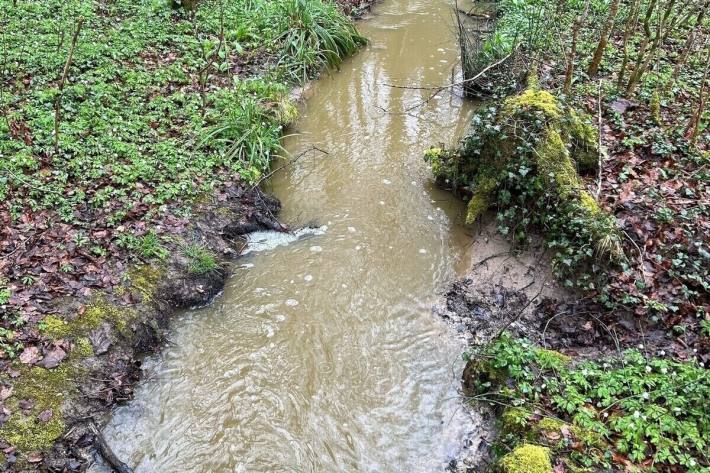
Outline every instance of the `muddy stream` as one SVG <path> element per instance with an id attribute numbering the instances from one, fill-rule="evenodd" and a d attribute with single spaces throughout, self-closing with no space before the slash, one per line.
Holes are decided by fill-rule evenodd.
<path id="1" fill-rule="evenodd" d="M 252 236 L 251 252 L 239 260 L 224 292 L 210 307 L 184 313 L 175 319 L 168 344 L 160 355 L 145 360 L 146 377 L 132 402 L 117 409 L 103 433 L 117 454 L 138 472 L 440 472 L 472 427 L 457 398 L 463 344 L 430 310 L 439 290 L 470 262 L 465 250 L 470 238 L 460 224 L 464 207 L 448 194 L 433 188 L 422 154 L 432 143 L 451 142 L 462 133 L 470 107 L 455 94 L 442 94 L 420 109 L 402 113 L 429 96 L 429 91 L 393 88 L 385 84 L 429 85 L 447 83 L 458 57 L 449 0 L 385 0 L 357 27 L 372 42 L 338 71 L 320 78 L 310 89 L 300 117 L 284 144 L 293 157 L 314 145 L 329 154 L 310 153 L 274 177 L 268 188 L 285 204 L 280 218 L 295 227 L 310 224 L 322 228 L 296 238 L 265 233 Z"/>

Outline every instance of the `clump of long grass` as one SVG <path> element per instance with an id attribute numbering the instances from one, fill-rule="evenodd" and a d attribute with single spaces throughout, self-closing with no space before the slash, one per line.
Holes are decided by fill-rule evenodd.
<path id="1" fill-rule="evenodd" d="M 283 21 L 281 28 L 283 32 L 276 40 L 281 44 L 279 67 L 287 80 L 304 82 L 316 72 L 325 67 L 337 67 L 344 58 L 352 54 L 367 41 L 357 31 L 351 21 L 340 12 L 334 4 L 318 0 L 286 0 L 278 6 Z"/>
<path id="2" fill-rule="evenodd" d="M 271 90 L 261 81 L 238 83 L 233 90 L 218 92 L 212 95 L 213 109 L 207 116 L 207 121 L 214 123 L 205 128 L 199 147 L 208 146 L 219 155 L 221 163 L 239 171 L 258 177 L 262 171 L 268 168 L 275 154 L 283 150 L 280 143 L 283 117 L 280 116 L 280 107 L 271 107 L 270 104 L 278 104 L 284 101 L 283 90 Z"/>

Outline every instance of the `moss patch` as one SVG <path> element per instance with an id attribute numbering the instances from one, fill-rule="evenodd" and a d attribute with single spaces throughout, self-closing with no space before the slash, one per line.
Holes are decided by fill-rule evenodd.
<path id="1" fill-rule="evenodd" d="M 165 269 L 150 265 L 142 265 L 131 268 L 127 273 L 127 279 L 130 286 L 141 294 L 145 301 L 149 302 L 154 300 L 159 280 L 165 273 Z"/>
<path id="2" fill-rule="evenodd" d="M 77 338 L 73 351 L 77 356 L 82 358 L 86 358 L 93 355 L 94 353 L 93 347 L 89 339 L 85 337 L 82 337 L 78 339 Z"/>
<path id="3" fill-rule="evenodd" d="M 126 330 L 129 321 L 135 318 L 136 314 L 135 310 L 128 307 L 120 307 L 108 302 L 105 298 L 101 297 L 85 307 L 84 312 L 77 315 L 75 319 L 71 320 L 65 320 L 57 316 L 51 315 L 44 318 L 41 322 L 41 332 L 48 337 L 54 339 L 68 338 L 77 339 L 88 336 L 90 332 L 96 329 L 105 321 L 110 323 L 120 331 Z"/>
<path id="4" fill-rule="evenodd" d="M 572 358 L 557 351 L 541 348 L 536 348 L 536 354 L 538 362 L 544 369 L 560 369 L 571 363 Z"/>
<path id="5" fill-rule="evenodd" d="M 528 418 L 530 417 L 530 413 L 528 410 L 520 408 L 508 408 L 501 414 L 500 418 L 502 431 L 508 433 L 524 433 L 524 432 L 528 426 Z"/>
<path id="6" fill-rule="evenodd" d="M 78 371 L 71 363 L 66 362 L 54 369 L 48 370 L 40 367 L 28 368 L 24 365 L 18 367 L 22 375 L 16 379 L 13 386 L 13 396 L 5 402 L 11 412 L 10 418 L 0 429 L 0 437 L 10 444 L 16 447 L 20 453 L 49 450 L 57 438 L 62 435 L 65 429 L 65 425 L 61 411 L 62 404 L 72 393 L 74 389 L 73 379 Z M 18 405 L 21 400 L 30 400 L 35 403 L 26 416 Z M 38 414 L 51 409 L 52 415 L 46 423 L 38 419 Z"/>
<path id="7" fill-rule="evenodd" d="M 58 339 L 65 338 L 72 335 L 73 329 L 70 323 L 56 316 L 51 315 L 44 318 L 41 323 L 41 332 L 46 336 L 53 339 Z"/>
<path id="8" fill-rule="evenodd" d="M 524 444 L 503 457 L 499 463 L 499 468 L 502 473 L 552 473 L 552 468 L 549 449 L 544 447 L 528 444 Z"/>

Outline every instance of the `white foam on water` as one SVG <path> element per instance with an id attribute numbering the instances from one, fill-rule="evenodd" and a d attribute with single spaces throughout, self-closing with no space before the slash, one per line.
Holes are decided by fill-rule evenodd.
<path id="1" fill-rule="evenodd" d="M 306 236 L 315 236 L 324 235 L 327 231 L 328 227 L 324 225 L 316 228 L 306 227 L 290 232 L 262 231 L 253 232 L 247 235 L 247 241 L 248 245 L 243 254 L 254 252 L 268 251 L 280 246 L 286 246 Z"/>

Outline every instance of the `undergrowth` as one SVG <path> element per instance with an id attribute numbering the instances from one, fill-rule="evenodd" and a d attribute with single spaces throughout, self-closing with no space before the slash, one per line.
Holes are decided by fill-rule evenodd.
<path id="1" fill-rule="evenodd" d="M 531 442 L 551 448 L 554 454 L 570 468 L 603 467 L 643 467 L 644 471 L 679 471 L 672 468 L 678 466 L 689 472 L 703 472 L 710 466 L 707 450 L 710 439 L 710 413 L 706 408 L 710 390 L 710 373 L 695 362 L 678 362 L 667 359 L 650 357 L 637 350 L 629 350 L 616 357 L 595 361 L 585 361 L 572 365 L 566 357 L 537 347 L 525 340 L 515 339 L 505 334 L 492 343 L 467 353 L 466 357 L 473 366 L 470 399 L 491 404 L 501 413 L 502 434 L 495 450 L 501 454 L 516 446 Z"/>
<path id="2" fill-rule="evenodd" d="M 63 221 L 82 224 L 99 220 L 116 227 L 140 208 L 141 213 L 161 213 L 167 203 L 206 192 L 218 181 L 237 173 L 247 180 L 257 180 L 278 150 L 282 127 L 294 117 L 287 99 L 287 81 L 307 79 L 326 66 L 336 66 L 343 56 L 353 53 L 363 41 L 350 22 L 331 3 L 314 0 L 199 2 L 194 18 L 187 12 L 171 7 L 168 1 L 64 2 L 14 2 L 0 1 L 3 13 L 0 45 L 3 55 L 1 104 L 5 117 L 0 123 L 0 196 L 15 219 L 30 210 L 56 209 Z M 71 48 L 70 38 L 82 18 L 82 22 L 64 90 L 56 86 Z M 58 146 L 54 148 L 55 105 L 61 95 Z M 248 73 L 252 63 L 262 69 Z"/>

